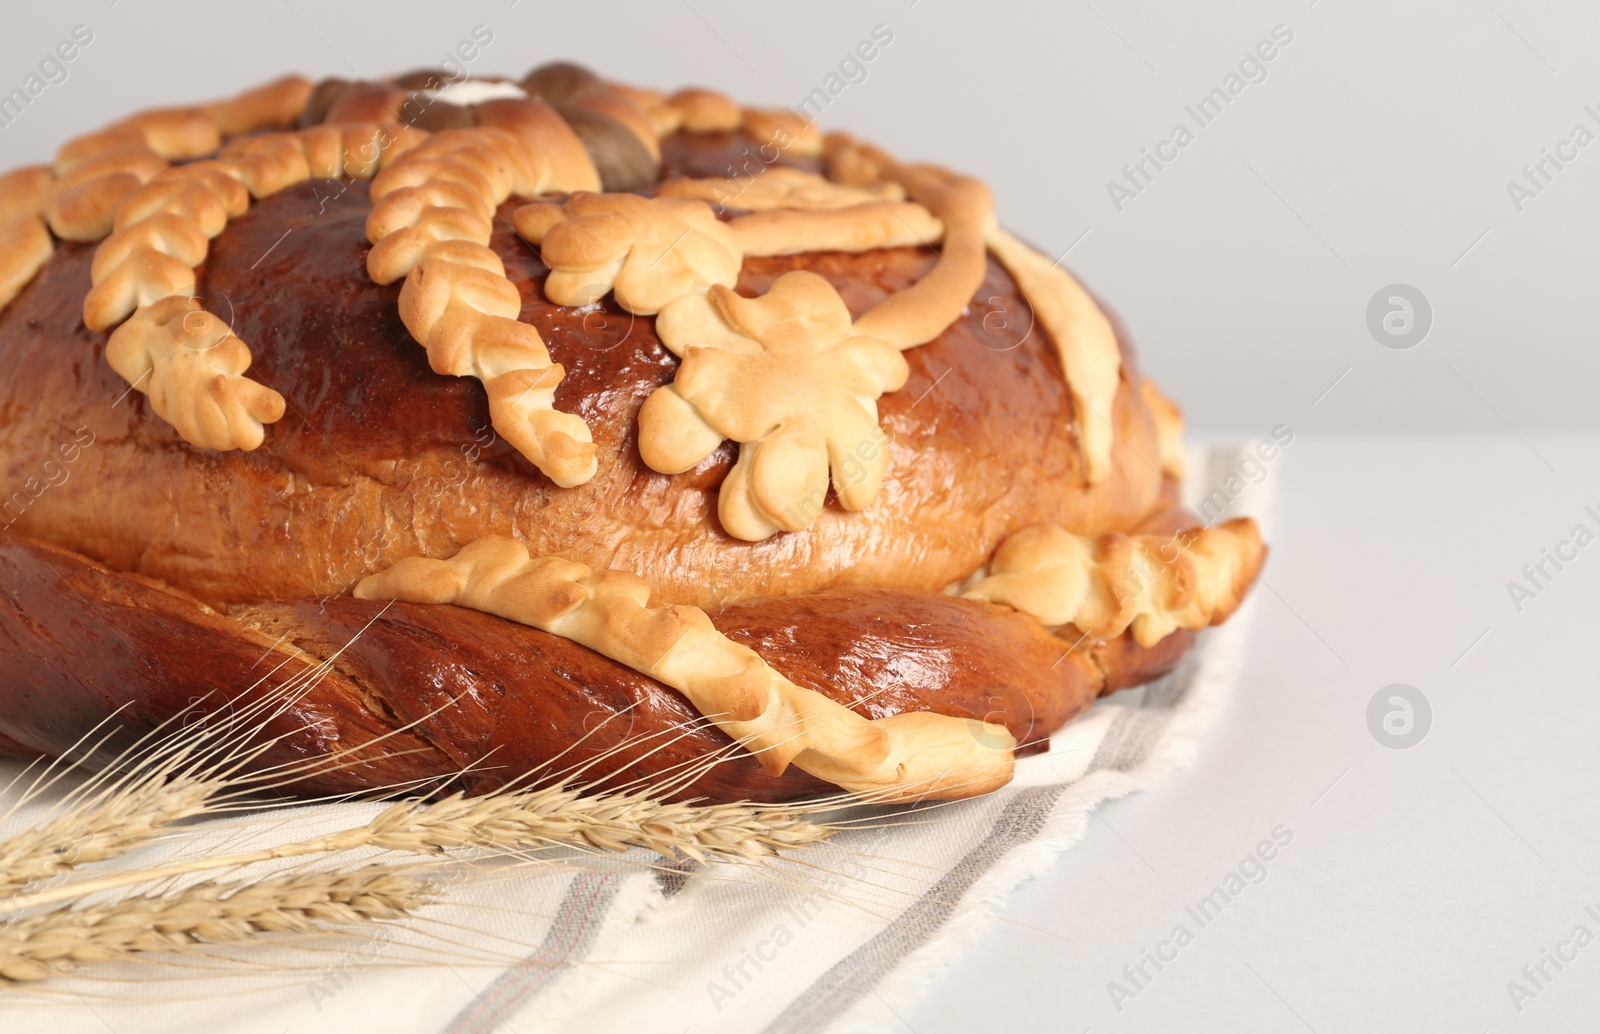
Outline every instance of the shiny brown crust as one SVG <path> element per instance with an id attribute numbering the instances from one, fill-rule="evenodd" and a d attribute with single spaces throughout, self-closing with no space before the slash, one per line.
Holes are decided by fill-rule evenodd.
<path id="1" fill-rule="evenodd" d="M 0 317 L 0 353 L 14 373 L 0 389 L 0 484 L 15 485 L 36 473 L 54 445 L 85 425 L 115 449 L 89 450 L 74 477 L 27 507 L 14 530 L 49 538 L 120 569 L 160 578 L 214 604 L 346 592 L 360 577 L 412 555 L 448 556 L 483 533 L 513 534 L 534 552 L 637 572 L 668 598 L 704 606 L 806 592 L 855 581 L 903 591 L 937 591 L 973 572 L 1012 530 L 1049 519 L 1085 535 L 1129 528 L 1160 507 L 1162 487 L 1153 423 L 1126 381 L 1117 401 L 1116 478 L 1083 488 L 1069 395 L 1043 335 L 1028 332 L 1028 308 L 1003 270 L 991 262 L 972 311 L 936 341 L 904 353 L 911 372 L 904 387 L 879 401 L 891 459 L 878 500 L 857 514 L 826 505 L 806 533 L 750 545 L 728 538 L 715 519 L 717 489 L 735 457 L 729 447 L 675 479 L 644 468 L 635 445 L 638 406 L 673 377 L 678 362 L 659 342 L 650 319 L 563 309 L 542 299 L 538 256 L 497 218 L 492 246 L 523 299 L 522 315 L 569 373 L 556 392 L 556 408 L 581 416 L 593 431 L 601 469 L 589 484 L 558 490 L 491 433 L 486 400 L 474 382 L 436 376 L 400 321 L 394 290 L 365 277 L 367 200 L 361 190 L 308 182 L 260 200 L 213 243 L 196 289 L 252 348 L 251 377 L 284 395 L 288 414 L 253 454 L 213 455 L 192 450 L 134 394 L 109 407 L 128 388 L 101 360 L 101 342 L 77 318 L 92 250 L 65 244 Z M 830 253 L 747 260 L 738 285 L 743 294 L 764 293 L 782 272 L 808 268 L 831 282 L 854 314 L 920 277 L 938 258 L 919 248 L 854 255 Z"/>
<path id="2" fill-rule="evenodd" d="M 532 558 L 516 540 L 492 536 L 477 540 L 450 559 L 411 558 L 360 582 L 353 595 L 361 599 L 452 605 L 493 614 L 577 643 L 681 692 L 705 718 L 753 755 L 770 774 L 781 775 L 791 765 L 864 798 L 885 802 L 968 797 L 998 789 L 1013 778 L 1015 741 L 1004 727 L 920 709 L 869 720 L 824 695 L 792 683 L 755 652 L 722 634 L 702 609 L 656 599 L 649 585 L 624 571 L 600 571 L 556 557 Z"/>
<path id="3" fill-rule="evenodd" d="M 236 661 L 262 645 L 279 681 L 325 659 L 329 671 L 306 696 L 316 725 L 285 740 L 310 753 L 406 727 L 405 764 L 369 746 L 325 786 L 373 786 L 378 771 L 426 783 L 493 755 L 507 775 L 550 764 L 577 740 L 575 687 L 623 687 L 631 733 L 661 738 L 687 721 L 702 727 L 660 756 L 680 763 L 729 746 L 708 718 L 745 746 L 695 784 L 715 796 L 788 796 L 826 783 L 890 800 L 978 793 L 1010 780 L 1013 738 L 1032 746 L 1099 695 L 1175 664 L 1197 629 L 1236 608 L 1263 554 L 1253 523 L 1184 533 L 1177 562 L 1160 566 L 1180 466 L 1176 409 L 1141 379 L 1115 323 L 1073 278 L 996 226 L 986 186 L 940 167 L 903 163 L 871 145 L 701 89 L 663 95 L 556 64 L 528 75 L 529 100 L 454 104 L 450 76 L 428 70 L 378 84 L 282 80 L 225 103 L 145 112 L 64 145 L 53 173 L 22 169 L 0 207 L 14 229 L 0 245 L 0 352 L 16 373 L 0 393 L 0 473 L 24 487 L 6 500 L 0 573 L 52 570 L 79 598 L 50 612 L 51 625 L 89 618 L 176 650 L 186 636 L 220 641 L 204 674 L 240 685 Z M 30 703 L 15 715 L 0 677 L 0 738 L 47 751 L 107 711 L 93 687 L 50 669 L 10 678 Z M 124 683 L 149 722 L 171 713 L 176 654 Z M 1158 570 L 1159 600 L 1105 609 L 1097 594 L 1143 589 L 1126 560 Z M 653 192 L 699 199 L 596 196 L 593 224 L 559 193 L 583 187 Z M 683 210 L 710 245 L 657 218 Z M 365 575 L 358 594 L 396 600 L 387 611 L 343 596 Z M 107 408 L 106 364 L 130 380 Z M 906 665 L 935 647 L 947 663 L 937 672 Z M 63 319 L 60 302 L 77 294 L 87 327 Z M 583 671 L 581 681 L 547 687 L 545 671 Z M 486 710 L 481 704 L 486 676 L 505 689 Z M 637 747 L 636 775 L 665 762 Z M 79 653 L 104 636 L 73 627 Z M 55 732 L 40 730 L 30 707 L 55 716 Z M 97 334 L 128 318 L 98 356 Z M 370 190 L 327 178 L 377 176 Z M 15 658 L 40 647 L 10 635 Z"/>
<path id="4" fill-rule="evenodd" d="M 331 664 L 262 735 L 282 738 L 260 761 L 265 765 L 338 754 L 341 766 L 297 785 L 302 792 L 338 792 L 405 784 L 425 787 L 461 773 L 469 790 L 486 790 L 524 772 L 577 767 L 604 752 L 622 748 L 601 785 L 704 768 L 676 796 L 774 800 L 829 791 L 830 786 L 796 769 L 774 776 L 710 725 L 676 692 L 569 640 L 471 610 L 332 597 L 263 602 L 218 613 L 180 592 L 141 576 L 115 573 L 72 552 L 20 536 L 0 535 L 0 663 L 0 749 L 60 753 L 112 709 L 132 701 L 127 716 L 141 729 L 181 714 L 196 722 L 284 686 L 325 660 Z M 767 659 L 797 684 L 839 701 L 870 720 L 924 710 L 1005 726 L 1027 753 L 1106 691 L 1157 677 L 1177 662 L 1189 642 L 1181 633 L 1149 651 L 1123 639 L 1070 646 L 1012 610 L 947 596 L 885 592 L 859 587 L 733 606 L 711 615 L 719 631 Z"/>

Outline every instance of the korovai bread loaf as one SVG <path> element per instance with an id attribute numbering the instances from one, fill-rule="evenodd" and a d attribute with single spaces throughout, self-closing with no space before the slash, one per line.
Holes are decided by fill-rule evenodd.
<path id="1" fill-rule="evenodd" d="M 973 796 L 1008 782 L 1013 764 L 1103 694 L 1158 678 L 1180 661 L 1200 631 L 1235 612 L 1266 552 L 1248 517 L 1207 527 L 1179 505 L 1181 417 L 1138 367 L 1125 331 L 1069 271 L 997 224 L 984 183 L 705 89 L 664 94 L 558 63 L 513 80 L 463 80 L 433 69 L 362 84 L 287 77 L 223 102 L 145 112 L 65 143 L 53 161 L 0 176 L 0 463 L 0 660 L 0 750 L 59 754 L 112 713 L 135 730 L 280 691 L 295 700 L 272 720 L 260 766 L 325 756 L 341 758 L 300 784 L 312 793 L 458 780 L 478 790 L 567 765 L 604 786 L 657 777 L 682 796 L 776 800 L 839 790 L 882 801 Z"/>

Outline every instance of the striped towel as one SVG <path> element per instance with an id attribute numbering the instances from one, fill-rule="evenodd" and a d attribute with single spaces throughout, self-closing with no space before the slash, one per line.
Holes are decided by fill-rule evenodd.
<path id="1" fill-rule="evenodd" d="M 167 1034 L 179 1030 L 273 1034 L 385 1029 L 463 1034 L 616 1030 L 770 1033 L 891 1030 L 924 987 L 983 932 L 991 906 L 1080 837 L 1095 804 L 1148 786 L 1189 761 L 1229 695 L 1244 641 L 1249 605 L 1224 627 L 1207 632 L 1179 668 L 1155 684 L 1109 696 L 1055 737 L 1049 752 L 1019 762 L 1017 781 L 993 795 L 907 813 L 888 810 L 804 859 L 772 866 L 654 867 L 643 854 L 626 861 L 595 859 L 464 880 L 419 920 L 350 939 L 317 954 L 257 952 L 247 957 L 292 968 L 262 972 L 228 967 L 179 976 L 136 966 L 104 966 L 49 985 L 48 995 L 0 991 L 0 1029 Z M 1230 446 L 1191 455 L 1192 485 L 1240 484 L 1227 510 L 1266 518 L 1270 482 L 1229 481 L 1245 454 Z M 306 836 L 362 821 L 374 806 L 350 804 L 286 811 L 273 834 Z M 251 847 L 236 829 L 217 829 L 218 850 Z M 163 854 L 158 847 L 122 864 L 150 864 Z"/>

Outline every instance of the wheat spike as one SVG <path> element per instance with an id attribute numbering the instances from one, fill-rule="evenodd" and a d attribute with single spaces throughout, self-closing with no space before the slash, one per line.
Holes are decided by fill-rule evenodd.
<path id="1" fill-rule="evenodd" d="M 346 872 L 296 872 L 253 881 L 204 881 L 162 894 L 132 896 L 111 903 L 62 908 L 20 918 L 0 928 L 0 984 L 43 980 L 79 963 L 130 960 L 149 953 L 184 951 L 203 943 L 224 944 L 248 942 L 267 932 L 309 933 L 406 917 L 430 899 L 430 883 L 395 866 L 372 865 Z"/>
<path id="2" fill-rule="evenodd" d="M 834 832 L 833 827 L 808 821 L 788 808 L 744 804 L 700 805 L 666 803 L 642 793 L 586 796 L 571 788 L 553 787 L 510 794 L 471 797 L 455 794 L 431 803 L 401 802 L 378 816 L 359 832 L 360 845 L 412 852 L 467 847 L 512 851 L 565 846 L 616 852 L 643 847 L 673 858 L 752 860 L 824 841 Z"/>
<path id="3" fill-rule="evenodd" d="M 745 804 L 703 805 L 665 803 L 642 793 L 585 796 L 576 789 L 555 787 L 473 797 L 454 794 L 436 801 L 410 800 L 395 804 L 365 824 L 323 836 L 232 855 L 187 858 L 177 863 L 70 882 L 29 894 L 0 896 L 0 912 L 14 912 L 132 885 L 287 858 L 335 854 L 366 848 L 415 853 L 434 853 L 457 848 L 474 848 L 504 854 L 561 846 L 616 852 L 642 847 L 675 858 L 753 860 L 828 840 L 839 828 L 806 820 L 797 811 L 781 806 Z"/>
<path id="4" fill-rule="evenodd" d="M 145 843 L 166 828 L 183 819 L 208 812 L 208 804 L 228 785 L 223 780 L 180 777 L 170 780 L 157 776 L 141 780 L 89 808 L 73 809 L 53 814 L 41 823 L 0 843 L 0 896 L 13 894 L 38 881 L 48 880 L 81 865 L 108 860 Z"/>

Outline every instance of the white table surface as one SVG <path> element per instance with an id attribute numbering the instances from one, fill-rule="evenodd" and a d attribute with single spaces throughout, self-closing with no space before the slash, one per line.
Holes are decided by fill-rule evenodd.
<path id="1" fill-rule="evenodd" d="M 1600 847 L 1595 788 L 1600 779 L 1600 708 L 1592 650 L 1600 637 L 1600 540 L 1590 545 L 1518 614 L 1505 586 L 1580 523 L 1599 535 L 1600 514 L 1600 437 L 1472 437 L 1298 437 L 1267 475 L 1278 479 L 1272 546 L 1237 694 L 1192 767 L 1152 791 L 1103 806 L 1084 837 L 1046 876 L 1021 886 L 998 912 L 1000 921 L 902 1022 L 916 1034 L 978 1030 L 1123 1031 L 1591 1031 L 1600 1013 Z M 1382 746 L 1367 728 L 1368 701 L 1392 682 L 1417 686 L 1433 707 L 1432 729 L 1410 750 Z M 1202 930 L 1187 912 L 1280 823 L 1294 840 Z M 1118 1011 L 1106 986 L 1160 942 L 1183 922 L 1195 936 Z M 1540 988 L 1521 972 L 1558 950 L 1573 960 L 1545 966 Z M 1582 947 L 1568 940 L 1580 924 L 1596 939 Z M 1513 1005 L 1511 980 L 1536 993 Z"/>

